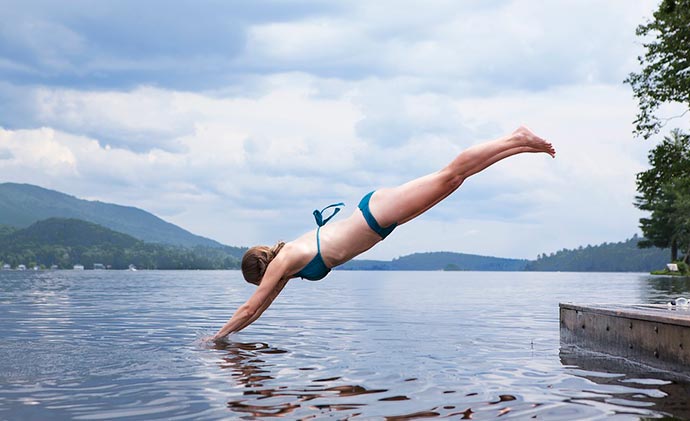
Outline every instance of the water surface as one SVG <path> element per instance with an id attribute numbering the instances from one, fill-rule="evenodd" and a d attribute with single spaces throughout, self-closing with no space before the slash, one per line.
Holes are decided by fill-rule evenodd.
<path id="1" fill-rule="evenodd" d="M 689 384 L 671 374 L 638 367 L 613 358 L 579 353 L 559 344 L 558 302 L 663 303 L 690 291 L 690 281 L 637 274 L 611 274 L 468 272 L 334 272 L 321 282 L 292 281 L 262 318 L 225 344 L 209 346 L 200 339 L 213 333 L 251 293 L 254 287 L 243 282 L 239 272 L 99 271 L 0 272 L 0 419 L 252 419 L 282 416 L 287 419 L 408 419 L 449 417 L 455 419 L 640 419 L 690 416 Z"/>

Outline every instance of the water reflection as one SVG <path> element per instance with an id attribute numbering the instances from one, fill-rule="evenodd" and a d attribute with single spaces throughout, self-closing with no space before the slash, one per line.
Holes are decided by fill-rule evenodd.
<path id="1" fill-rule="evenodd" d="M 630 374 L 627 369 L 609 373 L 559 358 L 558 302 L 571 300 L 582 304 L 610 300 L 627 304 L 669 301 L 679 295 L 690 296 L 688 280 L 632 274 L 509 273 L 361 273 L 338 271 L 328 283 L 298 283 L 284 292 L 273 307 L 251 328 L 234 337 L 242 341 L 202 347 L 194 339 L 209 333 L 248 292 L 239 272 L 73 271 L 29 273 L 0 272 L 0 419 L 266 419 L 349 418 L 401 420 L 417 418 L 488 419 L 602 419 L 612 416 L 627 419 L 672 415 L 690 418 L 687 385 L 662 376 Z"/>
<path id="2" fill-rule="evenodd" d="M 646 288 L 640 288 L 642 303 L 657 304 L 664 304 L 672 301 L 681 296 L 690 297 L 690 277 L 662 276 L 656 276 L 648 275 L 645 280 Z"/>
<path id="3" fill-rule="evenodd" d="M 345 380 L 339 376 L 311 378 L 296 382 L 294 378 L 281 380 L 281 367 L 270 359 L 277 354 L 288 354 L 289 351 L 273 347 L 266 343 L 258 342 L 248 343 L 234 342 L 212 344 L 211 348 L 224 352 L 219 363 L 220 367 L 230 371 L 233 379 L 243 390 L 239 399 L 232 399 L 227 402 L 227 406 L 234 414 L 244 414 L 248 417 L 257 417 L 264 418 L 289 416 L 296 419 L 305 419 L 336 412 L 339 419 L 361 416 L 369 416 L 367 410 L 379 408 L 381 403 L 399 404 L 406 401 L 413 401 L 414 397 L 399 394 L 387 395 L 388 389 L 368 388 L 358 384 L 336 384 Z M 471 401 L 479 394 L 475 392 L 456 395 L 456 390 L 445 390 L 439 393 L 449 396 L 445 405 L 435 406 L 426 410 L 419 410 L 419 402 L 412 402 L 417 410 L 396 414 L 375 413 L 376 417 L 391 421 L 441 417 L 447 417 L 459 419 L 472 419 L 477 410 L 485 415 L 502 416 L 514 410 L 510 403 L 517 403 L 517 409 L 533 409 L 540 405 L 518 402 L 518 397 L 508 394 L 500 394 L 494 401 L 475 402 L 475 409 L 459 404 L 451 404 L 453 400 Z M 300 367 L 299 372 L 315 371 L 316 367 Z M 400 381 L 405 383 L 416 382 L 418 378 L 407 378 Z M 398 412 L 402 408 L 392 405 L 391 412 Z"/>
<path id="4" fill-rule="evenodd" d="M 574 396 L 569 400 L 574 403 L 590 404 L 594 402 L 605 405 L 624 405 L 626 412 L 644 416 L 646 412 L 657 411 L 671 415 L 663 419 L 690 419 L 690 410 L 688 406 L 688 396 L 690 396 L 690 385 L 688 379 L 669 372 L 654 369 L 631 361 L 621 357 L 615 357 L 591 352 L 568 345 L 562 344 L 559 354 L 560 361 L 569 373 L 583 380 L 582 390 L 588 390 L 586 384 L 591 384 L 590 392 L 581 396 Z M 641 412 L 635 412 L 628 409 L 638 407 Z M 619 407 L 615 412 L 622 413 Z"/>
<path id="5" fill-rule="evenodd" d="M 221 368 L 232 370 L 232 376 L 238 384 L 246 388 L 243 394 L 246 398 L 228 401 L 227 405 L 233 412 L 246 413 L 256 417 L 277 417 L 287 415 L 302 407 L 308 402 L 325 397 L 338 398 L 386 392 L 386 389 L 370 390 L 358 385 L 345 385 L 326 387 L 321 385 L 340 380 L 338 376 L 311 380 L 315 384 L 300 388 L 284 386 L 271 386 L 266 384 L 275 379 L 270 370 L 274 365 L 261 356 L 268 354 L 283 354 L 289 352 L 271 346 L 265 343 L 252 343 L 230 342 L 214 344 L 214 349 L 227 351 L 226 355 L 222 357 Z M 345 404 L 319 404 L 309 406 L 320 411 L 350 411 L 364 405 L 359 403 L 349 403 Z M 298 370 L 307 371 L 314 370 L 314 367 L 303 367 Z M 352 416 L 359 415 L 353 412 Z"/>

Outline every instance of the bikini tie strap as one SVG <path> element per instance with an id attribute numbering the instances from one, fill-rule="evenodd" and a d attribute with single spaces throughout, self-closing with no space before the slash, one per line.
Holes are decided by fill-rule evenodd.
<path id="1" fill-rule="evenodd" d="M 332 204 L 324 208 L 320 211 L 315 209 L 313 212 L 316 222 L 319 227 L 323 226 L 331 219 L 341 210 L 340 206 L 345 206 L 345 204 L 341 202 L 341 203 Z M 323 219 L 323 212 L 330 208 L 336 208 L 331 215 L 325 219 Z"/>

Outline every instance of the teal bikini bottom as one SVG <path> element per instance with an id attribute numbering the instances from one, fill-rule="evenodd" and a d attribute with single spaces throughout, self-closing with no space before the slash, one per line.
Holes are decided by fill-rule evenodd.
<path id="1" fill-rule="evenodd" d="M 396 227 L 398 223 L 394 223 L 385 228 L 380 226 L 378 222 L 372 214 L 369 207 L 369 203 L 371 198 L 375 191 L 372 191 L 363 197 L 360 202 L 358 206 L 362 213 L 367 223 L 371 229 L 375 232 L 384 240 Z"/>

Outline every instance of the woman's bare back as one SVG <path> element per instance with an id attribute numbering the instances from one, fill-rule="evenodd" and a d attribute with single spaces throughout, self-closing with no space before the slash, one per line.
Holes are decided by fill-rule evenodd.
<path id="1" fill-rule="evenodd" d="M 368 250 L 376 244 L 381 241 L 381 237 L 370 229 L 359 208 L 355 209 L 350 216 L 345 219 L 331 221 L 320 229 L 319 234 L 321 255 L 327 267 L 332 268 L 350 260 L 360 254 Z M 317 254 L 316 229 L 315 229 L 288 243 L 284 247 L 292 249 L 295 254 L 295 259 L 300 262 L 296 265 L 302 268 Z"/>

